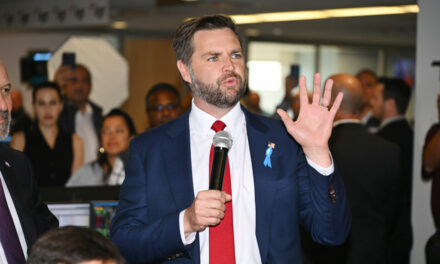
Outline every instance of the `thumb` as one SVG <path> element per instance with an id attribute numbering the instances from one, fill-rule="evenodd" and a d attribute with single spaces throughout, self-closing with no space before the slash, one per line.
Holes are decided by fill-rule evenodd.
<path id="1" fill-rule="evenodd" d="M 225 202 L 228 202 L 232 200 L 232 195 L 228 194 L 229 193 L 224 192 L 225 196 Z"/>
<path id="2" fill-rule="evenodd" d="M 282 121 L 286 127 L 292 123 L 293 123 L 293 121 L 287 113 L 287 112 L 281 109 L 277 109 L 277 112 L 280 116 L 282 120 Z"/>

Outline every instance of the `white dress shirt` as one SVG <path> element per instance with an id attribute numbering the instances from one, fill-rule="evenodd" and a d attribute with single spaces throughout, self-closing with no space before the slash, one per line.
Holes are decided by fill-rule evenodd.
<path id="1" fill-rule="evenodd" d="M 228 155 L 230 165 L 233 209 L 233 223 L 234 233 L 235 255 L 237 264 L 251 263 L 261 263 L 261 259 L 256 236 L 256 215 L 254 185 L 253 172 L 247 133 L 245 116 L 238 103 L 233 109 L 220 119 L 226 126 L 225 130 L 231 134 L 233 139 L 233 143 Z M 195 105 L 193 100 L 191 112 L 189 116 L 191 156 L 191 162 L 193 178 L 194 197 L 200 191 L 209 189 L 209 154 L 215 132 L 210 128 L 217 119 L 204 112 Z M 201 263 L 209 263 L 209 227 L 199 233 L 200 251 L 200 259 Z M 183 225 L 184 211 L 180 213 L 179 221 L 181 238 L 184 244 L 187 245 L 193 243 L 195 239 L 196 233 L 191 234 L 185 238 Z M 324 168 L 320 167 L 309 160 L 309 164 L 324 175 L 329 175 L 334 171 L 333 164 L 328 168 Z"/>
<path id="2" fill-rule="evenodd" d="M 6 184 L 3 178 L 3 176 L 1 172 L 0 173 L 0 179 L 2 184 L 6 199 L 7 204 L 13 220 L 14 225 L 16 229 L 21 247 L 22 248 L 25 259 L 27 259 L 27 245 L 18 215 Z M 2 246 L 0 241 L 0 264 L 8 264 L 5 253 Z"/>
<path id="3" fill-rule="evenodd" d="M 79 135 L 82 139 L 84 143 L 84 164 L 97 160 L 97 153 L 99 145 L 98 136 L 96 133 L 93 121 L 93 110 L 89 103 L 87 104 L 85 114 L 78 110 L 75 115 L 75 133 Z"/>

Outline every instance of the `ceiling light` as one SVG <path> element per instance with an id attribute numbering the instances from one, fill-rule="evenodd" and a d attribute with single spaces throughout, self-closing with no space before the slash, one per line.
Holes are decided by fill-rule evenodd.
<path id="1" fill-rule="evenodd" d="M 231 15 L 237 24 L 263 23 L 270 22 L 295 21 L 298 20 L 310 20 L 331 18 L 364 16 L 385 15 L 412 13 L 418 13 L 419 9 L 417 5 L 403 5 L 399 6 L 384 6 L 370 7 L 352 8 L 330 9 L 303 11 L 279 12 L 238 15 Z"/>
<path id="2" fill-rule="evenodd" d="M 128 25 L 127 22 L 123 21 L 114 21 L 112 24 L 112 28 L 117 29 L 123 29 L 127 28 Z"/>

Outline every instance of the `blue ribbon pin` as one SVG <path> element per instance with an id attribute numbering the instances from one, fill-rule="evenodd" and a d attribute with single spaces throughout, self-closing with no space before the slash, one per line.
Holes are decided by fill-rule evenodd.
<path id="1" fill-rule="evenodd" d="M 264 160 L 264 163 L 263 163 L 265 167 L 273 168 L 272 167 L 270 158 L 272 153 L 273 153 L 273 149 L 275 148 L 275 143 L 269 142 L 268 144 L 268 148 L 266 150 L 266 156 Z"/>

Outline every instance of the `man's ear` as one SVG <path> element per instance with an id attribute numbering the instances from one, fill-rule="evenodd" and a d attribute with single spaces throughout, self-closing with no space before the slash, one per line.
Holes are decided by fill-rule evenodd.
<path id="1" fill-rule="evenodd" d="M 189 67 L 182 62 L 182 60 L 178 60 L 177 63 L 177 67 L 181 75 L 183 80 L 188 83 L 191 83 L 191 79 L 189 71 Z"/>
<path id="2" fill-rule="evenodd" d="M 384 100 L 384 109 L 389 112 L 397 112 L 397 107 L 396 102 L 394 98 L 391 98 Z"/>

